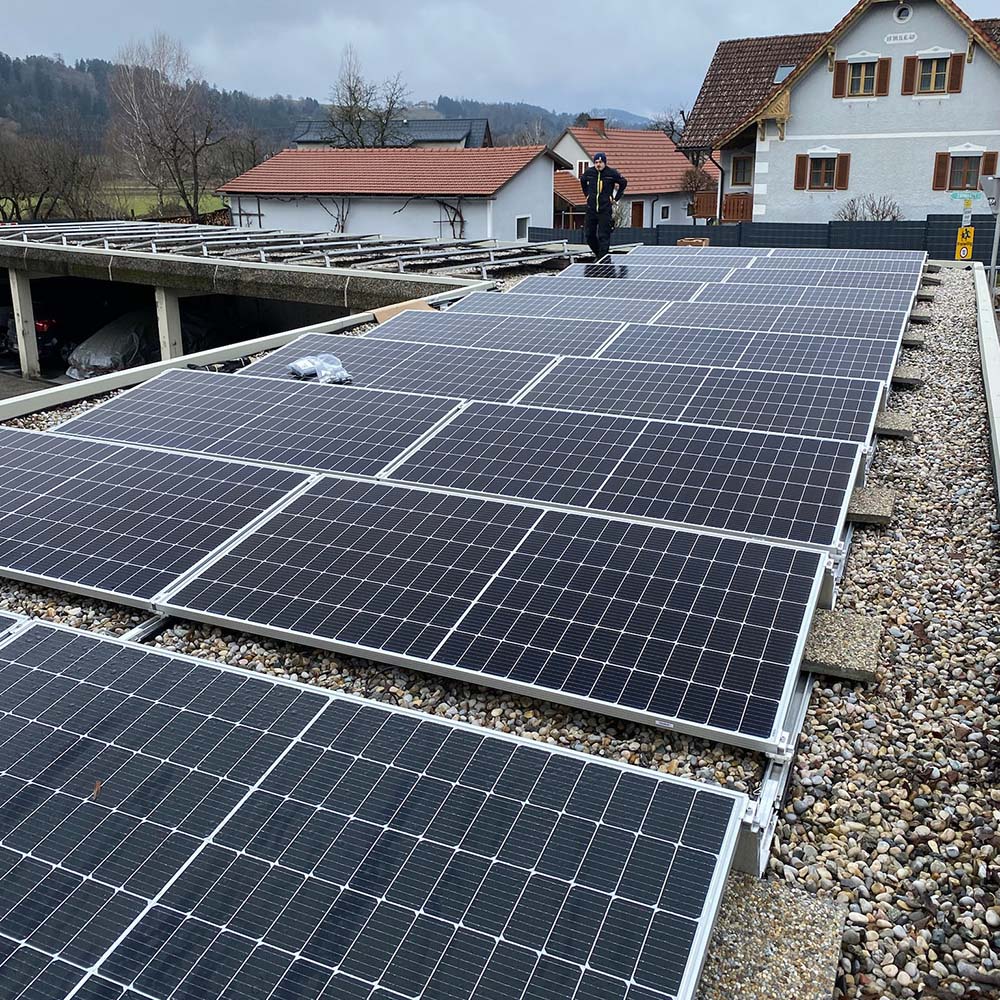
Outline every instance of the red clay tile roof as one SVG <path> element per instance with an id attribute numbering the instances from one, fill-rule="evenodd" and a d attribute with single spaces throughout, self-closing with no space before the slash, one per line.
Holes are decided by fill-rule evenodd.
<path id="1" fill-rule="evenodd" d="M 583 194 L 579 178 L 575 171 L 557 170 L 554 174 L 554 193 L 567 203 L 573 206 L 583 206 L 587 200 Z"/>
<path id="2" fill-rule="evenodd" d="M 794 66 L 796 78 L 825 46 L 834 42 L 841 32 L 871 5 L 871 0 L 860 0 L 829 32 L 741 39 L 722 42 L 718 47 L 678 144 L 685 149 L 709 148 L 729 138 L 740 126 L 745 126 L 769 99 L 792 80 L 779 85 L 773 82 L 779 66 Z M 937 0 L 965 28 L 977 34 L 996 58 L 1000 59 L 1000 18 L 972 21 L 953 0 Z"/>
<path id="3" fill-rule="evenodd" d="M 991 39 L 1000 51 L 1000 18 L 991 18 L 976 21 L 975 24 L 984 35 Z"/>
<path id="4" fill-rule="evenodd" d="M 411 196 L 426 195 L 451 196 L 489 196 L 494 194 L 520 171 L 539 156 L 548 155 L 562 166 L 568 165 L 542 145 L 445 150 L 418 148 L 317 149 L 283 150 L 257 166 L 222 185 L 219 190 L 224 193 L 366 195 Z"/>
<path id="5" fill-rule="evenodd" d="M 656 194 L 683 191 L 682 178 L 692 164 L 676 147 L 672 140 L 663 132 L 654 130 L 636 130 L 608 129 L 603 136 L 594 129 L 586 127 L 573 127 L 567 131 L 576 139 L 591 158 L 598 150 L 607 153 L 608 164 L 623 174 L 628 182 L 627 195 Z M 705 168 L 713 178 L 717 177 L 717 169 L 708 163 Z"/>
<path id="6" fill-rule="evenodd" d="M 679 145 L 684 148 L 709 148 L 750 115 L 768 98 L 782 88 L 773 81 L 780 66 L 797 66 L 820 46 L 827 36 L 824 32 L 731 40 L 720 43 L 706 75 L 702 88 L 688 117 Z"/>

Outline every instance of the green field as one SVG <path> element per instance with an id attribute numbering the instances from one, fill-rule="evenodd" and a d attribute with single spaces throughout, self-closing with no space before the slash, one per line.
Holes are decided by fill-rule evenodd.
<path id="1" fill-rule="evenodd" d="M 115 188 L 108 191 L 108 200 L 114 206 L 123 208 L 126 213 L 139 217 L 147 215 L 156 210 L 157 201 L 155 192 L 151 190 L 138 188 L 130 189 Z M 223 207 L 222 199 L 210 191 L 201 197 L 199 207 L 202 213 L 213 211 Z M 172 198 L 168 197 L 168 202 L 176 202 L 176 197 Z"/>

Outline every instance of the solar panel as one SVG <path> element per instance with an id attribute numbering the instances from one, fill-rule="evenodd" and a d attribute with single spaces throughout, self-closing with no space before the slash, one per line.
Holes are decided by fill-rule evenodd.
<path id="1" fill-rule="evenodd" d="M 613 342 L 601 351 L 600 356 L 606 358 L 653 361 L 681 364 L 721 365 L 726 366 L 736 365 L 739 359 L 758 335 L 752 332 L 693 328 L 689 327 L 629 324 Z"/>
<path id="2" fill-rule="evenodd" d="M 482 403 L 476 403 L 458 415 L 390 474 L 391 478 L 469 491 L 586 507 L 647 425 L 641 420 Z"/>
<path id="3" fill-rule="evenodd" d="M 377 472 L 456 407 L 456 400 L 342 386 L 279 381 L 272 378 L 173 369 L 68 421 L 59 428 L 60 433 L 142 444 L 304 468 L 369 475 Z"/>
<path id="4" fill-rule="evenodd" d="M 803 269 L 745 269 L 733 271 L 726 283 L 874 289 L 889 289 L 913 292 L 919 284 L 919 275 L 862 269 L 840 270 Z"/>
<path id="5" fill-rule="evenodd" d="M 592 321 L 596 320 L 626 322 L 650 322 L 662 309 L 662 302 L 638 301 L 610 297 L 585 300 L 577 296 L 557 295 L 499 294 L 487 292 L 475 292 L 466 296 L 450 308 L 449 313 L 475 313 L 504 316 L 529 316 Z"/>
<path id="6" fill-rule="evenodd" d="M 594 412 L 605 412 L 730 427 L 868 442 L 884 388 L 879 382 L 782 373 L 688 367 L 664 364 L 596 359 L 565 359 L 520 399 L 521 404 Z"/>
<path id="7" fill-rule="evenodd" d="M 769 256 L 772 252 L 770 248 L 710 246 L 702 247 L 679 247 L 675 245 L 640 245 L 629 252 L 626 256 L 633 257 L 649 256 L 654 257 L 668 257 L 673 256 L 685 258 L 753 258 Z"/>
<path id="8" fill-rule="evenodd" d="M 785 257 L 777 257 L 761 258 L 754 261 L 751 268 L 754 272 L 768 270 L 782 271 L 790 268 L 801 269 L 817 269 L 842 273 L 858 269 L 868 273 L 891 273 L 912 275 L 918 278 L 921 274 L 925 263 L 923 259 L 900 260 L 890 256 L 889 260 L 870 257 L 853 261 L 849 258 L 811 257 Z"/>
<path id="9" fill-rule="evenodd" d="M 825 375 L 877 380 L 888 383 L 892 375 L 898 351 L 898 343 L 892 340 L 868 340 L 862 337 L 839 337 L 811 335 L 770 334 L 762 333 L 756 336 L 740 359 L 738 367 L 790 371 L 805 374 Z"/>
<path id="10" fill-rule="evenodd" d="M 561 271 L 559 277 L 580 277 L 621 280 L 626 279 L 642 279 L 701 282 L 708 281 L 722 281 L 733 270 L 732 266 L 684 265 L 672 258 L 668 261 L 657 260 L 655 265 L 640 264 L 635 265 L 624 262 L 629 258 L 623 258 L 622 263 L 612 264 L 573 264 Z"/>
<path id="11" fill-rule="evenodd" d="M 621 414 L 670 420 L 679 418 L 708 374 L 710 368 L 675 365 L 659 365 L 589 359 L 565 359 L 518 401 L 523 404 L 564 409 Z"/>
<path id="12" fill-rule="evenodd" d="M 839 541 L 861 454 L 860 446 L 839 442 L 675 424 L 651 424 L 635 442 L 590 504 L 593 508 L 784 540 L 831 546 Z"/>
<path id="13" fill-rule="evenodd" d="M 894 261 L 918 263 L 924 263 L 926 259 L 926 251 L 838 248 L 802 249 L 798 248 L 775 248 L 770 255 L 774 258 L 800 257 L 815 260 L 823 259 L 852 261 L 856 263 L 871 261 Z"/>
<path id="14" fill-rule="evenodd" d="M 4 707 L 0 829 L 0 957 L 5 997 L 39 1000 L 166 1000 L 170 998 L 328 1000 L 467 997 L 475 1000 L 635 998 L 692 1000 L 748 799 L 740 794 L 416 714 L 41 624 L 0 646 L 0 702 Z"/>
<path id="15" fill-rule="evenodd" d="M 771 334 L 737 331 L 631 324 L 600 354 L 601 358 L 672 363 L 683 363 L 872 379 L 886 382 L 890 379 L 896 360 L 899 345 L 891 340 L 870 340 L 860 337 L 836 337 L 802 334 Z"/>
<path id="16" fill-rule="evenodd" d="M 24 620 L 20 616 L 14 615 L 9 615 L 4 613 L 0 613 L 0 632 L 5 632 L 12 627 Z"/>
<path id="17" fill-rule="evenodd" d="M 884 386 L 878 382 L 781 373 L 715 369 L 708 375 L 683 413 L 681 419 L 698 423 L 742 427 L 786 433 L 794 433 L 867 443 L 871 437 Z"/>
<path id="18" fill-rule="evenodd" d="M 698 281 L 667 280 L 653 281 L 626 279 L 609 279 L 551 276 L 534 276 L 525 279 L 510 289 L 507 295 L 531 294 L 577 296 L 588 298 L 612 298 L 635 299 L 655 301 L 688 300 L 701 288 Z"/>
<path id="19" fill-rule="evenodd" d="M 897 291 L 880 289 L 754 285 L 719 283 L 705 285 L 696 301 L 724 303 L 747 303 L 790 306 L 815 307 L 842 310 L 908 311 L 912 306 L 914 291 Z"/>
<path id="20" fill-rule="evenodd" d="M 450 309 L 447 313 L 411 310 L 402 312 L 368 333 L 364 340 L 387 339 L 422 343 L 512 350 L 553 354 L 588 356 L 600 348 L 620 327 L 620 323 L 582 320 L 550 319 L 527 316 L 496 316 L 471 314 Z"/>
<path id="21" fill-rule="evenodd" d="M 391 474 L 393 479 L 474 492 L 525 498 L 774 538 L 832 546 L 838 541 L 860 458 L 860 446 L 846 443 L 673 424 L 495 404 L 475 404 L 442 429 Z"/>
<path id="22" fill-rule="evenodd" d="M 873 340 L 884 339 L 898 342 L 907 321 L 906 312 L 854 309 L 842 311 L 825 308 L 813 308 L 802 306 L 787 307 L 763 305 L 742 305 L 699 301 L 691 303 L 674 303 L 666 306 L 657 319 L 657 324 L 763 332 L 813 334 L 846 337 L 861 337 Z"/>
<path id="23" fill-rule="evenodd" d="M 459 347 L 452 347 L 323 334 L 307 334 L 235 374 L 293 378 L 288 371 L 288 363 L 305 356 L 325 352 L 334 354 L 340 359 L 352 377 L 354 386 L 451 396 L 467 396 L 487 400 L 506 400 L 515 395 L 551 362 L 551 356 Z"/>
<path id="24" fill-rule="evenodd" d="M 0 517 L 0 574 L 146 606 L 154 595 L 306 480 L 304 475 L 228 462 L 71 439 L 12 429 L 0 429 L 0 495 L 4 496 L 4 512 Z"/>
<path id="25" fill-rule="evenodd" d="M 426 670 L 758 748 L 775 747 L 824 569 L 822 553 L 626 522 L 593 515 L 558 512 L 389 484 L 350 483 L 327 479 L 316 484 L 202 570 L 161 605 L 169 612 Z"/>

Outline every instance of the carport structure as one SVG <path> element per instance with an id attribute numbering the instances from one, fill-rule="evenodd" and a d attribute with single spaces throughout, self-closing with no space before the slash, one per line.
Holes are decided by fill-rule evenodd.
<path id="1" fill-rule="evenodd" d="M 32 278 L 73 277 L 148 286 L 154 290 L 162 359 L 176 358 L 183 352 L 179 300 L 187 296 L 219 295 L 240 296 L 335 307 L 339 313 L 368 311 L 406 301 L 484 288 L 487 273 L 572 259 L 580 251 L 563 243 L 533 245 L 495 241 L 444 241 L 357 236 L 328 232 L 246 231 L 214 226 L 131 221 L 9 226 L 0 229 L 0 266 L 8 269 L 21 368 L 25 378 L 40 375 L 31 287 Z"/>

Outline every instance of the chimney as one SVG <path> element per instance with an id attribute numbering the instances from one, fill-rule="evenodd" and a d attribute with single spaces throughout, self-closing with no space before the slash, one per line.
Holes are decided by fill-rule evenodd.
<path id="1" fill-rule="evenodd" d="M 587 127 L 602 137 L 606 137 L 606 119 L 590 117 L 588 121 Z"/>

